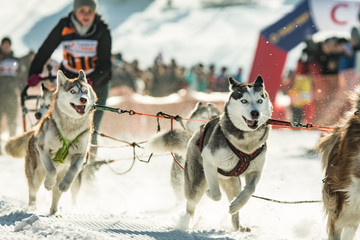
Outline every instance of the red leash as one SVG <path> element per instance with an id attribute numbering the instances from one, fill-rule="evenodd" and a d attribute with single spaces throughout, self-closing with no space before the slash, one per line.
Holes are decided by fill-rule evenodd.
<path id="1" fill-rule="evenodd" d="M 333 130 L 335 128 L 330 127 L 318 126 L 313 125 L 308 123 L 309 124 L 304 125 L 300 123 L 298 123 L 294 125 L 291 122 L 274 119 L 270 119 L 266 122 L 276 128 L 285 128 L 302 130 L 306 130 L 317 131 L 328 132 Z"/>

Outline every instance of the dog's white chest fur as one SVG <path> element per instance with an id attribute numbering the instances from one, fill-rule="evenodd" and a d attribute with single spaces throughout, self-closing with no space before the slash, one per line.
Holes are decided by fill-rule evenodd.
<path id="1" fill-rule="evenodd" d="M 202 156 L 204 161 L 209 161 L 212 165 L 225 171 L 229 171 L 233 170 L 239 161 L 239 157 L 233 152 L 229 146 L 223 147 L 216 149 L 211 149 L 207 145 L 202 152 Z M 229 139 L 233 144 L 237 148 L 241 151 L 246 154 L 250 154 L 262 146 L 265 142 L 266 138 L 262 141 L 258 141 L 264 134 L 263 130 L 258 132 L 251 132 L 251 137 L 245 134 L 245 138 L 240 140 L 230 137 Z M 257 171 L 261 171 L 264 165 L 265 159 L 265 150 L 261 154 L 251 161 L 249 166 L 246 171 L 248 172 Z"/>

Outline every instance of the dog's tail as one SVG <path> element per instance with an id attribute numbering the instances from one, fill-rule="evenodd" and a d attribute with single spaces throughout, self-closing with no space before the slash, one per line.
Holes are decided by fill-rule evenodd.
<path id="1" fill-rule="evenodd" d="M 172 130 L 168 131 L 159 133 L 153 137 L 149 140 L 146 146 L 146 150 L 150 152 L 160 153 L 167 152 L 181 153 L 185 153 L 187 148 L 187 145 L 192 135 L 193 134 L 189 131 L 183 130 Z"/>
<path id="2" fill-rule="evenodd" d="M 331 156 L 338 153 L 337 152 L 339 146 L 341 135 L 341 128 L 338 127 L 334 129 L 334 131 L 330 134 L 326 135 L 321 138 L 316 148 L 319 153 L 322 153 L 322 165 L 323 169 L 326 169 L 329 163 L 330 158 L 331 159 L 336 159 Z"/>
<path id="3" fill-rule="evenodd" d="M 30 137 L 34 134 L 35 130 L 30 130 L 32 131 L 25 132 L 24 134 L 10 138 L 6 143 L 4 147 L 5 152 L 9 155 L 15 158 L 21 158 L 25 156 L 28 146 L 28 144 Z"/>

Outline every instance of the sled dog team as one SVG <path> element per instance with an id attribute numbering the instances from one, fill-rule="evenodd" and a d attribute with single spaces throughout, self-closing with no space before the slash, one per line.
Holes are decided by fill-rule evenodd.
<path id="1" fill-rule="evenodd" d="M 214 201 L 220 201 L 224 192 L 229 202 L 229 211 L 234 229 L 244 232 L 249 232 L 250 228 L 242 226 L 239 221 L 239 211 L 247 202 L 253 194 L 260 179 L 264 165 L 267 148 L 267 141 L 270 131 L 268 123 L 272 113 L 272 105 L 265 88 L 262 77 L 258 76 L 254 82 L 248 84 L 240 83 L 229 76 L 229 97 L 222 112 L 213 105 L 198 103 L 189 118 L 210 120 L 206 123 L 188 121 L 185 128 L 172 130 L 157 134 L 147 143 L 147 150 L 154 152 L 173 152 L 178 162 L 184 166 L 184 171 L 174 164 L 171 170 L 171 183 L 178 199 L 186 198 L 186 214 L 183 219 L 184 227 L 188 227 L 198 204 L 204 194 Z M 50 215 L 56 214 L 59 200 L 63 192 L 69 191 L 70 186 L 74 202 L 80 186 L 82 170 L 86 164 L 86 155 L 89 149 L 92 130 L 93 106 L 98 98 L 88 82 L 85 73 L 81 70 L 77 78 L 68 79 L 60 70 L 57 75 L 57 85 L 48 112 L 44 114 L 36 128 L 21 135 L 9 139 L 5 146 L 5 151 L 10 155 L 18 158 L 25 157 L 25 169 L 29 190 L 29 209 L 36 210 L 36 195 L 41 185 L 53 193 Z M 322 160 L 325 176 L 322 193 L 325 212 L 327 216 L 327 231 L 330 239 L 353 239 L 360 220 L 360 86 L 353 93 L 353 111 L 330 133 L 322 137 L 317 148 L 322 155 Z M 246 181 L 243 190 L 240 175 Z"/>

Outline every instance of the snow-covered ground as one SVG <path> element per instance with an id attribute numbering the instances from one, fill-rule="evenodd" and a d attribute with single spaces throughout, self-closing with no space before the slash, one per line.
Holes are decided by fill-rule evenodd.
<path id="1" fill-rule="evenodd" d="M 249 234 L 232 231 L 227 201 L 223 199 L 219 202 L 213 202 L 205 196 L 199 204 L 191 229 L 184 231 L 176 228 L 185 209 L 184 202 L 176 206 L 176 200 L 169 182 L 169 172 L 172 159 L 170 155 L 155 156 L 148 164 L 136 161 L 132 170 L 126 175 L 117 175 L 107 166 L 102 166 L 96 175 L 98 179 L 90 186 L 85 186 L 80 193 L 77 207 L 72 206 L 69 193 L 65 193 L 60 201 L 61 209 L 61 217 L 51 217 L 47 215 L 52 195 L 42 187 L 38 195 L 38 211 L 33 213 L 27 212 L 27 187 L 22 159 L 14 159 L 7 156 L 0 157 L 0 233 L 1 239 L 148 239 L 229 239 L 263 240 L 326 239 L 324 218 L 321 203 L 287 205 L 251 198 L 248 203 L 240 212 L 242 224 L 253 229 Z M 262 178 L 254 195 L 288 201 L 311 200 L 320 200 L 323 174 L 320 165 L 320 157 L 307 154 L 307 150 L 312 149 L 319 138 L 320 133 L 307 131 L 273 130 L 270 136 L 266 164 Z M 110 166 L 117 171 L 123 171 L 131 162 L 131 149 L 102 149 L 99 155 L 118 160 Z M 100 139 L 104 144 L 115 145 L 108 140 Z"/>

